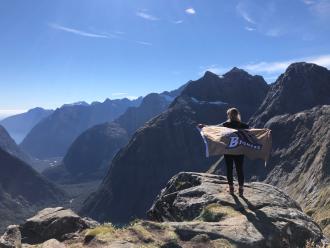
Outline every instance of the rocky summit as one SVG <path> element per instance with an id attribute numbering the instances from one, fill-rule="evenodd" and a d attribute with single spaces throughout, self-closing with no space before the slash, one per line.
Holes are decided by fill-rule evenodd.
<path id="1" fill-rule="evenodd" d="M 310 217 L 303 213 L 299 205 L 282 191 L 275 187 L 264 183 L 247 183 L 244 197 L 228 194 L 227 189 L 227 180 L 223 177 L 210 174 L 182 172 L 172 178 L 158 196 L 148 213 L 150 220 L 141 220 L 135 221 L 124 227 L 116 227 L 108 223 L 101 225 L 94 221 L 81 218 L 71 211 L 61 208 L 45 209 L 22 225 L 9 227 L 6 234 L 2 237 L 0 241 L 20 244 L 24 247 L 103 247 L 112 248 L 169 247 L 178 248 L 182 247 L 247 248 L 290 248 L 313 247 L 306 244 L 323 245 L 327 243 L 320 228 Z"/>
<path id="2" fill-rule="evenodd" d="M 274 84 L 272 84 L 264 100 L 258 109 L 250 119 L 251 125 L 257 127 L 262 127 L 268 120 L 277 115 L 287 114 L 291 114 L 314 107 L 318 105 L 325 105 L 330 104 L 330 72 L 327 68 L 310 63 L 301 62 L 291 64 L 282 75 L 278 78 Z"/>

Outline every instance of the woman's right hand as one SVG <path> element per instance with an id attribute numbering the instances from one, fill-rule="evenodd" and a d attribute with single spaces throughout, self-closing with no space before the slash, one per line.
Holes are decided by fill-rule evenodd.
<path id="1" fill-rule="evenodd" d="M 201 129 L 206 126 L 203 124 L 198 124 L 197 127 Z"/>

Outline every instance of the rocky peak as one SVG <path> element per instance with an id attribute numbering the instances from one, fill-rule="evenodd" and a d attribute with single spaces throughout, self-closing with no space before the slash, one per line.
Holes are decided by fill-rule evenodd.
<path id="1" fill-rule="evenodd" d="M 320 105 L 330 104 L 330 71 L 323 67 L 309 63 L 301 62 L 292 64 L 289 66 L 285 73 L 282 74 L 271 87 L 264 101 L 251 119 L 252 125 L 257 126 L 262 126 L 271 118 L 277 115 L 292 113 L 296 113 L 300 111 Z"/>
<path id="2" fill-rule="evenodd" d="M 204 79 L 207 79 L 216 78 L 220 76 L 210 71 L 206 71 L 203 76 Z"/>
<path id="3" fill-rule="evenodd" d="M 149 94 L 143 98 L 142 102 L 140 106 L 143 107 L 151 107 L 152 105 L 153 104 L 161 102 L 165 102 L 165 98 L 160 95 L 160 94 L 155 93 L 151 93 Z"/>
<path id="4" fill-rule="evenodd" d="M 246 118 L 250 117 L 260 105 L 267 93 L 269 87 L 261 76 L 252 76 L 243 70 L 236 68 L 234 68 L 222 76 L 221 77 L 211 72 L 206 72 L 204 76 L 196 81 L 191 81 L 184 89 L 181 94 L 181 96 L 187 96 L 192 97 L 200 101 L 216 102 L 217 101 L 228 103 L 229 106 L 234 106 L 240 109 L 244 116 Z"/>
<path id="5" fill-rule="evenodd" d="M 227 77 L 233 77 L 240 78 L 247 77 L 251 77 L 253 76 L 249 74 L 249 73 L 242 69 L 235 67 L 233 67 L 233 68 L 222 76 Z"/>

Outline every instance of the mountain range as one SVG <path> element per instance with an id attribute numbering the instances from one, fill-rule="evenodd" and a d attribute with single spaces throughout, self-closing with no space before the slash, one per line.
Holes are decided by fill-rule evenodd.
<path id="1" fill-rule="evenodd" d="M 324 234 L 330 237 L 329 213 L 330 135 L 329 131 L 330 117 L 330 71 L 323 67 L 313 64 L 302 62 L 291 64 L 275 83 L 268 85 L 261 76 L 252 76 L 243 70 L 235 68 L 221 76 L 208 71 L 198 80 L 189 82 L 175 91 L 158 94 L 153 93 L 136 101 L 118 100 L 92 104 L 82 103 L 63 106 L 41 121 L 31 130 L 19 148 L 4 129 L 0 129 L 0 165 L 5 172 L 4 176 L 0 175 L 0 208 L 7 224 L 14 219 L 5 216 L 13 209 L 17 209 L 19 222 L 27 212 L 31 213 L 44 204 L 52 204 L 63 201 L 65 193 L 37 173 L 28 166 L 24 157 L 28 153 L 39 158 L 65 156 L 61 164 L 44 172 L 49 179 L 62 183 L 74 183 L 104 178 L 96 192 L 91 194 L 82 206 L 80 213 L 103 222 L 110 222 L 121 225 L 133 219 L 146 217 L 146 212 L 161 189 L 165 187 L 172 176 L 182 171 L 208 172 L 223 174 L 223 161 L 218 157 L 206 158 L 202 139 L 196 127 L 197 123 L 210 124 L 217 124 L 226 120 L 226 110 L 232 106 L 240 109 L 243 120 L 248 121 L 250 126 L 271 129 L 273 137 L 273 147 L 271 157 L 266 167 L 259 161 L 245 161 L 246 181 L 261 181 L 278 187 L 293 197 L 320 226 Z M 184 185 L 173 185 L 181 190 L 193 187 L 194 181 L 184 181 Z M 28 175 L 26 180 L 33 183 L 25 185 L 20 170 Z M 43 193 L 31 195 L 36 190 L 35 185 L 41 188 Z M 199 193 L 194 191 L 188 198 L 200 197 Z M 25 208 L 15 206 L 16 201 Z M 170 193 L 164 200 L 172 199 Z M 17 173 L 18 177 L 11 177 L 12 173 Z"/>
<path id="2" fill-rule="evenodd" d="M 142 99 L 131 100 L 124 98 L 125 99 L 113 100 L 107 99 L 102 103 L 98 102 L 94 102 L 91 104 L 84 103 L 65 105 L 57 109 L 49 116 L 40 122 L 29 132 L 20 145 L 21 148 L 27 153 L 34 157 L 41 159 L 56 157 L 63 157 L 71 144 L 82 132 L 95 125 L 114 120 L 116 118 L 123 113 L 129 107 L 139 105 Z"/>
<path id="3" fill-rule="evenodd" d="M 53 113 L 53 110 L 47 110 L 39 107 L 28 110 L 27 112 L 8 117 L 0 121 L 0 125 L 2 125 L 7 131 L 17 144 L 19 144 L 35 125 L 48 116 Z"/>
<path id="4" fill-rule="evenodd" d="M 144 97 L 140 105 L 135 107 L 129 107 L 124 113 L 111 123 L 110 122 L 94 126 L 90 128 L 77 137 L 68 150 L 61 164 L 47 169 L 42 173 L 48 178 L 53 181 L 63 183 L 81 182 L 86 181 L 101 180 L 107 172 L 110 163 L 112 159 L 119 150 L 126 145 L 130 137 L 137 129 L 145 124 L 149 120 L 165 110 L 177 94 L 181 92 L 182 86 L 178 89 L 170 92 L 165 92 L 160 94 L 156 93 L 151 93 Z"/>

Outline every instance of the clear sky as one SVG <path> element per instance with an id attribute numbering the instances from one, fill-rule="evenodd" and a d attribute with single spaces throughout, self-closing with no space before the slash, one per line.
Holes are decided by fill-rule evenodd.
<path id="1" fill-rule="evenodd" d="M 191 79 L 197 79 L 207 69 L 220 74 L 234 66 L 243 68 L 254 74 L 263 75 L 268 82 L 274 81 L 290 62 L 306 60 L 330 67 L 330 0 L 133 0 L 0 0 L 0 114 L 16 112 L 38 106 L 49 108 L 55 108 L 67 103 L 84 100 L 90 102 L 95 100 L 102 101 L 106 98 L 115 98 L 140 96 L 148 93 L 174 89 Z"/>

